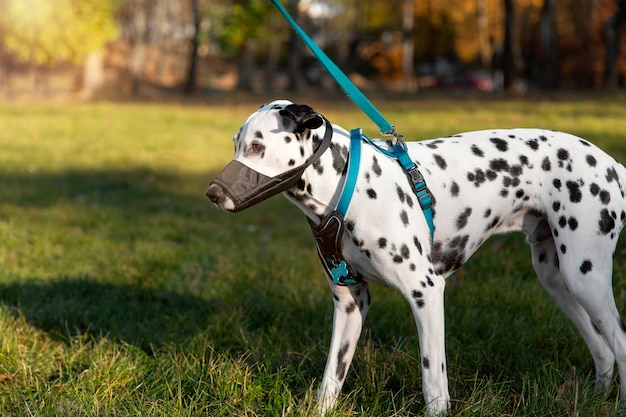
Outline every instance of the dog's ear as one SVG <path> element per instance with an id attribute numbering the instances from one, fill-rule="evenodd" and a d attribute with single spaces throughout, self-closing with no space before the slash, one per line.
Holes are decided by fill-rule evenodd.
<path id="1" fill-rule="evenodd" d="M 288 122 L 295 123 L 294 133 L 301 133 L 308 129 L 315 129 L 320 127 L 323 123 L 323 119 L 321 115 L 313 110 L 312 108 L 306 105 L 290 104 L 278 113 L 285 118 L 285 125 L 290 124 Z"/>

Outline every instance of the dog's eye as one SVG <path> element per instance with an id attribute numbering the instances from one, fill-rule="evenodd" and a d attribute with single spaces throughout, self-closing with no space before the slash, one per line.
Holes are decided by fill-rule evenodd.
<path id="1" fill-rule="evenodd" d="M 250 152 L 254 154 L 257 154 L 263 152 L 265 147 L 261 144 L 257 142 L 253 142 L 250 146 Z"/>

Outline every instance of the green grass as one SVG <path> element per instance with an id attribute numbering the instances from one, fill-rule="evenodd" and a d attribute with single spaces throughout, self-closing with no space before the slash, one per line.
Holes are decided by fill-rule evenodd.
<path id="1" fill-rule="evenodd" d="M 207 185 L 232 156 L 231 138 L 247 115 L 263 103 L 263 99 L 197 104 L 0 104 L 0 416 L 306 416 L 312 413 L 330 339 L 332 301 L 302 214 L 280 196 L 236 215 L 216 210 L 203 195 Z M 447 347 L 453 416 L 617 415 L 617 386 L 604 396 L 593 389 L 593 364 L 582 339 L 541 288 L 533 274 L 523 236 L 513 235 L 491 240 L 452 280 L 446 293 Z M 532 126 L 568 131 L 589 139 L 626 162 L 626 104 L 622 98 L 584 98 L 567 100 L 461 100 L 381 101 L 380 108 L 408 138 L 425 138 L 482 128 Z M 395 292 L 375 285 L 371 310 L 335 416 L 412 416 L 424 414 L 417 336 L 408 304 Z M 349 128 L 362 125 L 370 136 L 376 136 L 370 122 L 346 100 L 333 103 L 316 100 L 312 104 L 334 122 Z M 614 281 L 619 310 L 626 312 L 626 258 L 619 246 Z"/>

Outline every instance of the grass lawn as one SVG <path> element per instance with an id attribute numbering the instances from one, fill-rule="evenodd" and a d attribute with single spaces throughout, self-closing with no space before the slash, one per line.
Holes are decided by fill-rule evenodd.
<path id="1" fill-rule="evenodd" d="M 246 117 L 265 100 L 250 99 L 242 103 L 168 104 L 99 103 L 93 104 L 0 104 L 0 416 L 306 416 L 312 413 L 330 339 L 332 300 L 303 215 L 280 196 L 236 215 L 219 211 L 203 196 L 208 183 L 232 157 L 232 136 Z M 490 240 L 451 280 L 446 297 L 447 355 L 454 416 L 592 416 L 617 415 L 618 393 L 615 382 L 607 395 L 594 392 L 593 362 L 581 337 L 540 286 L 531 269 L 528 249 L 519 234 Z M 500 127 L 540 127 L 567 131 L 591 140 L 626 163 L 626 102 L 622 98 L 583 98 L 568 100 L 453 100 L 383 101 L 377 105 L 408 139 L 427 138 L 476 129 Z M 417 336 L 408 303 L 388 288 L 372 286 L 373 304 L 335 416 L 415 416 L 424 414 Z M 347 100 L 308 103 L 345 128 L 363 126 L 368 136 L 375 136 L 375 127 Z M 618 307 L 626 315 L 626 254 L 622 243 L 618 248 L 614 278 Z"/>

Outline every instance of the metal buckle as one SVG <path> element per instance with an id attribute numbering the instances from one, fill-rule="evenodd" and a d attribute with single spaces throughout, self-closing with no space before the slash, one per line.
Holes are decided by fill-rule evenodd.
<path id="1" fill-rule="evenodd" d="M 416 165 L 415 165 L 407 171 L 408 174 L 413 184 L 416 189 L 417 192 L 418 190 L 417 186 L 420 182 L 424 183 L 424 179 L 421 173 L 418 169 Z M 425 188 L 425 183 L 424 186 Z"/>
<path id="2" fill-rule="evenodd" d="M 399 143 L 400 144 L 404 147 L 404 136 L 401 134 L 396 132 L 394 124 L 393 126 L 392 124 L 390 129 L 386 131 L 381 131 L 381 134 L 385 136 L 393 136 L 393 137 L 389 142 L 394 146 Z"/>

